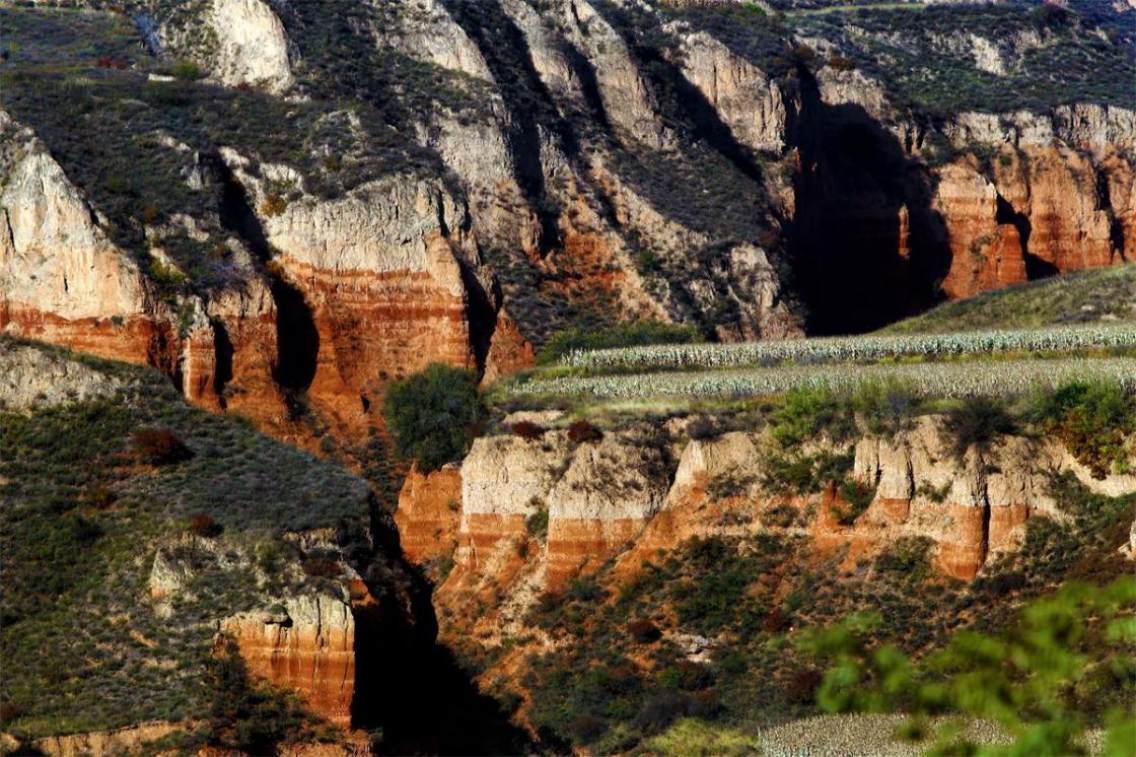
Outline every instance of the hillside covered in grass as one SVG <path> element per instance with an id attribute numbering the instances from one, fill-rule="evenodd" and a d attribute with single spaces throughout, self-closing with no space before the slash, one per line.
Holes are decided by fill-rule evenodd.
<path id="1" fill-rule="evenodd" d="M 332 464 L 262 436 L 244 422 L 189 408 L 161 375 L 116 364 L 75 358 L 67 353 L 0 340 L 0 373 L 33 387 L 37 381 L 63 396 L 5 394 L 10 403 L 0 414 L 0 622 L 0 707 L 4 732 L 22 738 L 105 730 L 147 721 L 198 724 L 185 743 L 211 743 L 257 751 L 279 741 L 335 736 L 291 695 L 250 680 L 239 661 L 214 654 L 219 622 L 246 610 L 265 611 L 291 598 L 323 596 L 345 602 L 348 576 L 361 576 L 381 596 L 409 597 L 412 583 L 396 554 L 384 554 L 374 540 L 372 500 L 365 482 Z"/>
<path id="2" fill-rule="evenodd" d="M 943 304 L 919 316 L 901 321 L 880 331 L 886 334 L 934 333 L 983 329 L 1034 328 L 1067 324 L 1125 322 L 1136 321 L 1136 264 L 1130 263 L 1106 269 L 1075 273 L 985 293 L 960 301 Z"/>

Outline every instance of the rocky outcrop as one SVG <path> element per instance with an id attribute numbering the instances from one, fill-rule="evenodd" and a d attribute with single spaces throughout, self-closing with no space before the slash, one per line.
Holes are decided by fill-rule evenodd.
<path id="1" fill-rule="evenodd" d="M 935 203 L 936 210 L 942 214 L 950 245 L 950 269 L 942 284 L 943 292 L 953 298 L 967 297 L 979 292 L 1028 280 L 1023 240 L 1016 226 L 1009 222 L 999 223 L 999 195 L 995 186 L 980 173 L 974 158 L 948 165 L 940 172 Z"/>
<path id="2" fill-rule="evenodd" d="M 351 606 L 342 599 L 327 595 L 288 597 L 281 605 L 267 610 L 244 613 L 225 619 L 220 625 L 220 631 L 234 642 L 251 675 L 260 677 L 279 687 L 295 690 L 312 711 L 332 723 L 345 727 L 351 723 L 351 706 L 355 684 L 355 623 Z"/>
<path id="3" fill-rule="evenodd" d="M 0 132 L 19 145 L 3 169 L 5 176 L 0 208 L 0 330 L 67 346 L 86 353 L 145 363 L 163 335 L 147 314 L 151 307 L 146 286 L 139 268 L 107 239 L 90 208 L 57 163 L 31 135 L 3 115 Z"/>
<path id="4" fill-rule="evenodd" d="M 218 48 L 212 74 L 222 83 L 230 86 L 249 85 L 262 88 L 274 93 L 282 93 L 291 87 L 294 81 L 289 58 L 289 42 L 282 23 L 269 4 L 263 0 L 213 0 L 212 29 L 218 39 Z"/>
<path id="5" fill-rule="evenodd" d="M 191 731 L 196 724 L 190 722 L 152 721 L 118 729 L 36 739 L 33 743 L 36 752 L 54 757 L 79 757 L 86 755 L 143 754 L 153 749 L 152 744 L 172 735 Z"/>
<path id="6" fill-rule="evenodd" d="M 548 510 L 548 495 L 562 475 L 569 444 L 563 432 L 549 432 L 534 441 L 517 436 L 493 436 L 477 438 L 461 467 L 461 518 L 456 563 L 462 569 L 473 572 L 480 571 L 513 549 L 515 542 L 527 540 L 526 520 Z"/>
<path id="7" fill-rule="evenodd" d="M 20 344 L 0 336 L 0 408 L 11 411 L 71 401 L 84 401 L 110 396 L 124 386 L 123 382 L 104 372 L 36 346 Z"/>
<path id="8" fill-rule="evenodd" d="M 452 555 L 457 545 L 457 535 L 461 514 L 462 481 L 460 468 L 448 466 L 425 474 L 414 468 L 408 473 L 399 495 L 398 508 L 394 516 L 398 528 L 402 548 L 407 557 L 414 562 L 421 562 L 437 557 Z"/>
<path id="9" fill-rule="evenodd" d="M 703 32 L 681 35 L 682 70 L 686 78 L 699 90 L 739 142 L 753 149 L 778 153 L 784 148 L 788 134 L 787 121 L 789 112 L 781 89 L 761 70 L 744 59 L 731 53 L 725 44 Z"/>
<path id="10" fill-rule="evenodd" d="M 1113 496 L 1136 491 L 1136 477 L 1116 474 L 1097 480 L 1057 442 L 1009 435 L 987 449 L 972 448 L 960 459 L 947 444 L 935 416 L 925 416 L 895 436 L 864 435 L 850 448 L 812 442 L 804 454 L 852 455 L 851 477 L 869 497 L 861 510 L 847 501 L 836 485 L 810 495 L 775 491 L 764 483 L 767 456 L 777 452 L 766 434 L 734 431 L 712 438 L 683 440 L 676 469 L 671 469 L 672 442 L 646 425 L 608 434 L 601 439 L 572 445 L 561 431 L 551 430 L 530 439 L 515 435 L 479 437 L 461 469 L 461 514 L 455 570 L 439 589 L 438 600 L 448 613 L 466 614 L 471 597 L 491 602 L 504 617 L 519 618 L 541 592 L 562 590 L 575 578 L 614 560 L 615 575 L 628 581 L 648 563 L 694 537 L 750 536 L 771 530 L 809 540 L 817 557 L 835 557 L 845 571 L 859 570 L 901 538 L 924 538 L 933 544 L 932 561 L 939 574 L 966 581 L 975 578 L 994 556 L 1020 547 L 1029 517 L 1065 518 L 1060 505 L 1049 493 L 1053 472 L 1070 472 L 1092 491 Z M 402 500 L 411 514 L 435 497 L 415 478 L 404 487 Z M 486 633 L 500 633 L 500 623 L 476 623 Z"/>
<path id="11" fill-rule="evenodd" d="M 278 215 L 266 215 L 263 220 L 267 241 L 278 254 L 272 261 L 296 293 L 295 316 L 307 321 L 314 333 L 294 354 L 295 365 L 280 367 L 295 374 L 283 381 L 305 391 L 316 406 L 348 428 L 363 428 L 387 381 L 416 372 L 432 361 L 473 366 L 466 296 L 460 265 L 477 255 L 473 241 L 459 235 L 466 223 L 464 208 L 436 182 L 396 177 L 362 187 L 340 201 L 322 202 L 308 197 L 292 202 Z M 263 206 L 268 190 L 249 176 L 257 206 Z"/>
<path id="12" fill-rule="evenodd" d="M 547 586 L 553 590 L 563 587 L 571 578 L 600 566 L 605 560 L 629 546 L 660 507 L 666 494 L 666 469 L 665 450 L 652 443 L 640 429 L 629 433 L 606 435 L 600 442 L 580 444 L 563 476 L 548 493 Z"/>

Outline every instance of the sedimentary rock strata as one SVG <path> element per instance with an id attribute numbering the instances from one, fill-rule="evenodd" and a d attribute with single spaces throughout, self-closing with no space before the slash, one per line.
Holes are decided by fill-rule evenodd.
<path id="1" fill-rule="evenodd" d="M 225 619 L 221 624 L 221 633 L 233 640 L 251 675 L 263 678 L 276 686 L 296 691 L 311 710 L 332 723 L 344 727 L 350 724 L 355 681 L 355 623 L 350 604 L 328 595 L 287 598 L 280 608 L 242 614 Z"/>

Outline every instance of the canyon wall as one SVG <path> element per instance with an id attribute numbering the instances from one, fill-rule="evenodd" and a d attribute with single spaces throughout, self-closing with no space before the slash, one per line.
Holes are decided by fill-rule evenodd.
<path id="1" fill-rule="evenodd" d="M 499 615 L 492 623 L 471 622 L 483 632 L 499 633 L 541 593 L 563 591 L 573 580 L 614 560 L 616 575 L 629 580 L 648 564 L 694 537 L 755 535 L 769 529 L 809 539 L 818 562 L 835 556 L 842 570 L 853 572 L 904 537 L 923 537 L 932 542 L 932 563 L 939 574 L 961 580 L 973 580 L 996 555 L 1019 548 L 1028 518 L 1069 518 L 1049 492 L 1053 474 L 1068 471 L 1092 491 L 1114 496 L 1136 491 L 1136 476 L 1116 474 L 1098 480 L 1057 442 L 1009 435 L 987 449 L 971 448 L 959 458 L 944 439 L 937 416 L 925 416 L 910 429 L 891 436 L 864 435 L 846 450 L 853 462 L 848 480 L 858 482 L 871 499 L 860 512 L 832 485 L 813 495 L 782 493 L 761 484 L 767 458 L 777 453 L 766 433 L 730 432 L 708 439 L 672 438 L 647 424 L 574 444 L 561 429 L 534 436 L 500 435 L 479 438 L 461 467 L 409 479 L 400 498 L 399 528 L 411 535 L 437 528 L 436 489 L 455 490 L 459 474 L 462 498 L 452 500 L 447 529 L 457 523 L 454 567 L 435 595 L 448 618 L 464 618 L 461 608 L 476 598 L 493 598 Z M 435 541 L 429 552 L 414 539 L 412 553 L 437 557 L 444 541 Z M 844 454 L 844 449 L 812 444 L 804 452 Z"/>
<path id="2" fill-rule="evenodd" d="M 349 448 L 368 438 L 386 382 L 436 361 L 478 369 L 488 381 L 530 364 L 537 346 L 559 327 L 641 317 L 691 323 L 718 340 L 757 339 L 873 328 L 936 302 L 1038 277 L 1132 259 L 1136 214 L 1132 156 L 1136 143 L 1136 115 L 1116 105 L 1081 104 L 998 114 L 963 111 L 931 124 L 898 104 L 873 74 L 825 62 L 778 68 L 690 16 L 618 2 L 557 1 L 537 8 L 524 1 L 393 3 L 362 11 L 338 42 L 377 70 L 398 65 L 429 73 L 431 85 L 403 90 L 336 71 L 336 51 L 317 46 L 320 10 L 229 0 L 203 14 L 147 15 L 138 28 L 156 62 L 182 54 L 250 109 L 269 101 L 317 103 L 325 89 L 384 110 L 382 127 L 332 105 L 307 127 L 301 151 L 267 153 L 277 137 L 269 131 L 241 147 L 158 130 L 147 135 L 195 198 L 182 209 L 126 215 L 99 187 L 75 182 L 84 172 L 55 156 L 53 124 L 18 98 L 0 121 L 3 132 L 0 255 L 0 330 L 162 369 L 200 406 L 245 413 L 281 437 L 313 447 L 326 432 Z M 227 262 L 214 281 L 198 282 L 194 262 L 167 253 L 176 236 L 188 236 Z M 123 81 L 139 88 L 156 84 L 127 69 Z"/>

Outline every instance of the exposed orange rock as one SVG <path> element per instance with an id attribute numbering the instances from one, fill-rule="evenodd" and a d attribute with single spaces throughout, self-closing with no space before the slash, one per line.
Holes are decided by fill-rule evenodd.
<path id="1" fill-rule="evenodd" d="M 221 632 L 235 644 L 251 675 L 263 678 L 275 686 L 295 691 L 312 711 L 334 724 L 344 727 L 350 726 L 352 700 L 355 683 L 355 626 L 351 606 L 328 595 L 287 599 L 283 612 L 251 612 L 231 617 L 221 623 Z"/>
<path id="2" fill-rule="evenodd" d="M 893 523 L 899 524 L 905 522 L 909 517 L 911 505 L 911 498 L 892 498 L 880 497 L 873 503 L 873 507 L 877 507 L 885 519 Z"/>
<path id="3" fill-rule="evenodd" d="M 467 513 L 462 515 L 456 555 L 456 565 L 470 571 L 475 571 L 487 563 L 499 543 L 504 540 L 527 540 L 526 519 L 522 514 Z"/>
<path id="4" fill-rule="evenodd" d="M 457 533 L 461 517 L 461 475 L 460 468 L 449 466 L 423 475 L 415 466 L 408 474 L 399 495 L 398 508 L 394 516 L 399 532 L 403 550 L 409 559 L 418 562 L 441 556 L 452 555 L 457 545 Z"/>
<path id="5" fill-rule="evenodd" d="M 1120 255 L 1127 261 L 1136 260 L 1136 174 L 1130 161 L 1121 155 L 1113 153 L 1105 157 L 1100 164 L 1106 183 L 1106 191 L 1105 198 L 1113 213 L 1121 241 Z"/>
<path id="6" fill-rule="evenodd" d="M 307 392 L 313 404 L 346 429 L 362 430 L 379 407 L 383 388 L 388 381 L 414 373 L 433 361 L 465 366 L 472 364 L 464 290 L 449 283 L 440 283 L 428 272 L 323 271 L 288 260 L 284 264 L 290 279 L 302 292 L 319 338 L 314 374 Z M 431 244 L 446 244 L 437 237 Z"/>
<path id="7" fill-rule="evenodd" d="M 955 504 L 946 505 L 952 524 L 949 534 L 939 545 L 936 563 L 944 575 L 963 580 L 970 580 L 975 577 L 985 561 L 989 546 L 986 528 L 987 508 Z"/>
<path id="8" fill-rule="evenodd" d="M 482 384 L 487 385 L 498 379 L 532 366 L 535 360 L 533 345 L 524 338 L 512 317 L 502 308 L 497 317 L 496 327 L 491 338 L 489 350 L 486 358 Z"/>
<path id="9" fill-rule="evenodd" d="M 944 222 L 951 259 L 950 268 L 941 288 L 949 297 L 960 298 L 1043 275 L 1106 266 L 1132 257 L 1136 243 L 1132 233 L 1136 228 L 1133 169 L 1126 159 L 1113 153 L 1095 165 L 1092 159 L 1066 147 L 1031 145 L 1019 149 L 1004 147 L 986 169 L 971 154 L 939 169 L 934 206 Z M 1037 270 L 1028 271 L 1027 261 Z"/>
<path id="10" fill-rule="evenodd" d="M 940 173 L 936 199 L 936 205 L 946 225 L 951 259 L 950 269 L 942 285 L 943 291 L 951 298 L 968 297 L 984 290 L 1026 281 L 1025 253 L 1020 235 L 1012 224 L 998 222 L 998 193 L 994 185 L 981 174 L 976 160 L 971 157 L 943 167 Z"/>
<path id="11" fill-rule="evenodd" d="M 100 357 L 143 365 L 168 363 L 172 337 L 168 329 L 143 316 L 130 316 L 119 319 L 103 318 L 89 318 L 69 319 L 36 309 L 0 302 L 0 332 L 14 333 L 26 338 L 58 345 Z"/>
<path id="12" fill-rule="evenodd" d="M 1114 250 L 1110 234 L 1110 221 L 1108 213 L 1100 207 L 1097 189 L 1097 173 L 1090 158 L 1064 147 L 1050 146 L 1042 148 L 1025 148 L 1023 159 L 1002 170 L 1002 160 L 997 163 L 995 175 L 1001 193 L 1009 198 L 1014 210 L 1028 217 L 1030 231 L 1027 246 L 1029 254 L 1053 266 L 1057 271 L 1065 272 L 1109 265 L 1117 260 L 1121 250 Z M 1023 195 L 1029 198 L 1024 204 L 1020 199 Z"/>
<path id="13" fill-rule="evenodd" d="M 557 591 L 563 588 L 574 578 L 596 570 L 609 558 L 631 545 L 643 530 L 647 520 L 634 518 L 602 519 L 559 518 L 550 520 L 548 538 L 546 590 Z"/>
<path id="14" fill-rule="evenodd" d="M 1024 504 L 1014 504 L 1006 506 L 994 506 L 990 508 L 990 515 L 988 529 L 988 545 L 990 550 L 1002 549 L 1013 545 L 1015 530 L 1026 522 L 1030 515 L 1030 508 Z"/>

